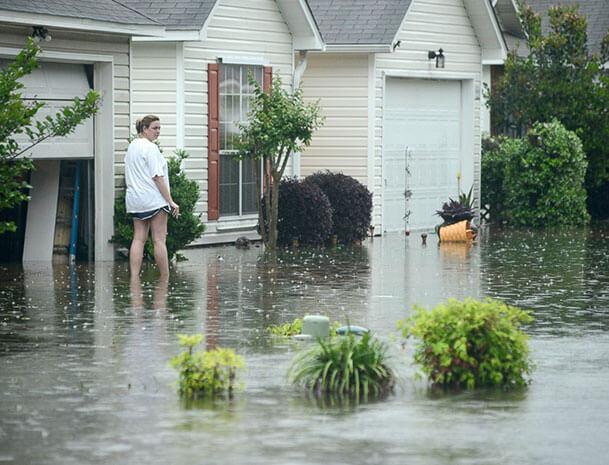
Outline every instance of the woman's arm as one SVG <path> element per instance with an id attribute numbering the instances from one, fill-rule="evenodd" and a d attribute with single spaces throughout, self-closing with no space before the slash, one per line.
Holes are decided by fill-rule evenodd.
<path id="1" fill-rule="evenodd" d="M 168 189 L 163 176 L 154 176 L 153 179 L 157 187 L 162 195 L 168 203 L 171 210 L 172 214 L 176 219 L 179 215 L 179 206 L 174 202 Z"/>

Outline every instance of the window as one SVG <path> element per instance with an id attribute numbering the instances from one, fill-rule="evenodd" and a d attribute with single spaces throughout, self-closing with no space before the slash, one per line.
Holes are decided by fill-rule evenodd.
<path id="1" fill-rule="evenodd" d="M 246 122 L 250 106 L 250 97 L 253 91 L 248 81 L 248 71 L 251 71 L 257 81 L 262 84 L 265 91 L 270 89 L 272 78 L 272 68 L 252 65 L 240 65 L 209 63 L 208 68 L 208 180 L 208 220 L 215 220 L 221 216 L 228 217 L 257 213 L 256 190 L 252 161 L 236 161 L 233 157 L 236 152 L 236 142 L 239 135 L 238 123 Z"/>
<path id="2" fill-rule="evenodd" d="M 236 146 L 240 133 L 238 124 L 247 122 L 247 116 L 251 109 L 250 98 L 253 92 L 253 87 L 249 85 L 248 72 L 252 75 L 261 86 L 263 85 L 263 66 L 232 65 L 220 65 L 219 94 L 220 99 L 219 118 L 219 149 L 220 159 L 219 200 L 220 216 L 238 216 L 257 212 L 255 177 L 253 171 L 253 161 L 249 160 L 240 161 L 233 158 L 236 152 Z"/>

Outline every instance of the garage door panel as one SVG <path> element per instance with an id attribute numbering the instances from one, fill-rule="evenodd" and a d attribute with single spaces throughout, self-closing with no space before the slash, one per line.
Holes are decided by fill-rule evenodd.
<path id="1" fill-rule="evenodd" d="M 410 210 L 409 227 L 413 229 L 430 229 L 440 221 L 434 213 L 449 196 L 454 197 L 457 191 L 457 175 L 460 165 L 461 137 L 461 81 L 449 81 L 397 78 L 387 78 L 383 141 L 383 175 L 385 180 L 396 177 L 394 172 L 401 167 L 398 158 L 402 156 L 405 174 L 401 185 L 393 186 L 392 182 L 384 184 L 383 215 L 383 226 L 386 231 L 404 230 L 404 222 L 395 220 L 404 216 L 406 209 Z M 407 188 L 413 193 L 407 205 L 402 194 Z M 400 203 L 396 198 L 398 191 L 402 195 Z"/>
<path id="2" fill-rule="evenodd" d="M 63 107 L 72 105 L 74 97 L 83 98 L 89 91 L 89 84 L 84 65 L 78 64 L 41 62 L 39 67 L 19 80 L 25 86 L 20 90 L 21 96 L 27 103 L 40 102 L 45 104 L 36 113 L 35 120 L 41 121 L 48 116 L 54 117 Z M 94 118 L 89 118 L 75 128 L 74 132 L 64 137 L 57 137 L 49 139 L 37 145 L 25 153 L 28 157 L 38 159 L 94 158 Z M 15 139 L 21 147 L 29 146 L 29 139 L 24 135 L 16 135 Z M 0 60 L 0 67 L 5 67 L 10 62 L 7 60 Z"/>

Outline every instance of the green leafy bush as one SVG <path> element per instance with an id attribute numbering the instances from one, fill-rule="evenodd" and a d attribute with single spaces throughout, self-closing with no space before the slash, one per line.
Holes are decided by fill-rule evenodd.
<path id="1" fill-rule="evenodd" d="M 186 398 L 214 397 L 221 395 L 232 398 L 235 389 L 239 387 L 237 376 L 237 371 L 244 366 L 242 357 L 236 355 L 232 349 L 217 348 L 209 351 L 193 353 L 193 347 L 201 343 L 203 336 L 199 334 L 190 336 L 179 333 L 180 345 L 188 348 L 170 361 L 170 365 L 179 371 L 179 394 Z"/>
<path id="2" fill-rule="evenodd" d="M 505 211 L 505 194 L 503 185 L 508 157 L 507 152 L 511 152 L 508 148 L 513 141 L 502 136 L 497 137 L 483 137 L 482 141 L 481 164 L 481 206 L 488 206 L 491 222 L 499 223 L 504 219 Z"/>
<path id="3" fill-rule="evenodd" d="M 329 241 L 332 231 L 332 211 L 329 200 L 320 188 L 313 184 L 298 180 L 294 178 L 287 178 L 280 181 L 277 229 L 277 243 L 282 246 L 291 245 L 294 238 L 298 239 L 299 244 L 304 245 L 321 246 Z M 263 205 L 266 200 L 266 195 L 263 199 Z"/>
<path id="4" fill-rule="evenodd" d="M 201 214 L 194 214 L 195 205 L 199 198 L 199 189 L 196 181 L 189 179 L 181 168 L 182 161 L 189 156 L 184 150 L 175 151 L 175 155 L 168 159 L 168 172 L 172 198 L 180 207 L 180 215 L 177 219 L 170 216 L 168 219 L 166 245 L 169 259 L 183 260 L 185 258 L 178 251 L 203 234 L 206 226 L 202 223 Z M 125 192 L 123 189 L 115 199 L 114 214 L 114 223 L 115 233 L 110 241 L 122 247 L 130 248 L 133 237 L 133 222 L 125 207 Z M 154 260 L 152 239 L 149 237 L 146 243 L 144 251 L 144 258 L 148 260 Z"/>
<path id="5" fill-rule="evenodd" d="M 579 138 L 571 131 L 566 130 L 556 119 L 549 123 L 536 123 L 529 133 L 527 138 L 519 139 L 505 139 L 500 143 L 499 147 L 484 154 L 482 160 L 483 201 L 491 204 L 491 218 L 502 219 L 513 225 L 534 227 L 562 225 L 583 225 L 589 222 L 590 216 L 586 210 L 586 192 L 584 188 L 584 181 L 587 163 Z M 490 191 L 485 193 L 485 187 Z"/>
<path id="6" fill-rule="evenodd" d="M 416 312 L 406 320 L 397 322 L 404 338 L 412 336 L 418 340 L 415 345 L 415 362 L 421 365 L 423 373 L 428 376 L 434 387 L 466 387 L 471 389 L 479 387 L 498 386 L 506 388 L 527 385 L 533 366 L 529 359 L 528 337 L 520 329 L 522 324 L 532 321 L 532 317 L 527 312 L 495 300 L 477 301 L 469 298 L 462 302 L 453 299 L 430 310 L 414 306 Z"/>
<path id="7" fill-rule="evenodd" d="M 372 195 L 366 187 L 354 178 L 343 174 L 327 171 L 314 173 L 306 178 L 306 182 L 311 182 L 321 188 L 328 198 L 332 207 L 333 235 L 337 236 L 339 243 L 348 244 L 363 240 L 367 237 L 371 221 L 372 203 Z"/>
<path id="8" fill-rule="evenodd" d="M 395 383 L 395 376 L 392 370 L 386 365 L 387 355 L 387 348 L 385 344 L 377 339 L 371 339 L 370 334 L 366 333 L 359 339 L 350 333 L 346 336 L 330 338 L 326 341 L 319 339 L 311 349 L 302 352 L 294 358 L 288 376 L 292 383 L 296 385 L 301 385 L 313 392 L 319 394 L 353 395 L 358 398 L 362 394 L 365 398 L 370 394 L 377 396 L 391 392 Z"/>

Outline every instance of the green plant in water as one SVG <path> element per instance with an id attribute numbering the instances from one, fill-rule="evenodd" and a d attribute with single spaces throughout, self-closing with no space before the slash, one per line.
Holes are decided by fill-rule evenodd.
<path id="1" fill-rule="evenodd" d="M 412 336 L 419 340 L 415 344 L 415 362 L 421 365 L 423 373 L 429 377 L 433 387 L 475 388 L 479 387 L 498 386 L 505 388 L 523 386 L 529 383 L 533 365 L 529 358 L 528 336 L 521 331 L 520 326 L 533 320 L 529 312 L 507 305 L 500 301 L 488 299 L 479 301 L 468 298 L 461 302 L 452 298 L 429 311 L 415 305 L 416 312 L 406 320 L 397 322 L 404 338 Z"/>
<path id="2" fill-rule="evenodd" d="M 288 375 L 291 382 L 296 385 L 302 385 L 313 393 L 320 394 L 353 395 L 358 399 L 361 394 L 365 398 L 370 394 L 378 396 L 392 391 L 395 383 L 395 374 L 386 364 L 387 354 L 387 348 L 385 344 L 377 339 L 371 339 L 370 334 L 366 333 L 359 339 L 349 332 L 348 336 L 331 338 L 327 340 L 318 339 L 317 344 L 296 356 L 293 360 Z"/>
<path id="3" fill-rule="evenodd" d="M 243 359 L 231 349 L 218 348 L 203 352 L 193 352 L 193 348 L 201 343 L 204 336 L 200 334 L 190 335 L 179 334 L 180 345 L 188 348 L 170 361 L 170 365 L 179 371 L 179 394 L 186 398 L 215 397 L 220 395 L 232 398 L 234 390 L 241 387 L 238 383 L 237 374 L 238 370 L 244 367 Z"/>
<path id="4" fill-rule="evenodd" d="M 290 337 L 301 334 L 302 330 L 302 319 L 297 318 L 292 322 L 288 322 L 282 325 L 272 325 L 266 328 L 266 330 L 271 336 L 280 337 Z M 330 336 L 337 336 L 336 329 L 342 325 L 338 321 L 334 321 L 334 323 L 329 327 Z"/>

